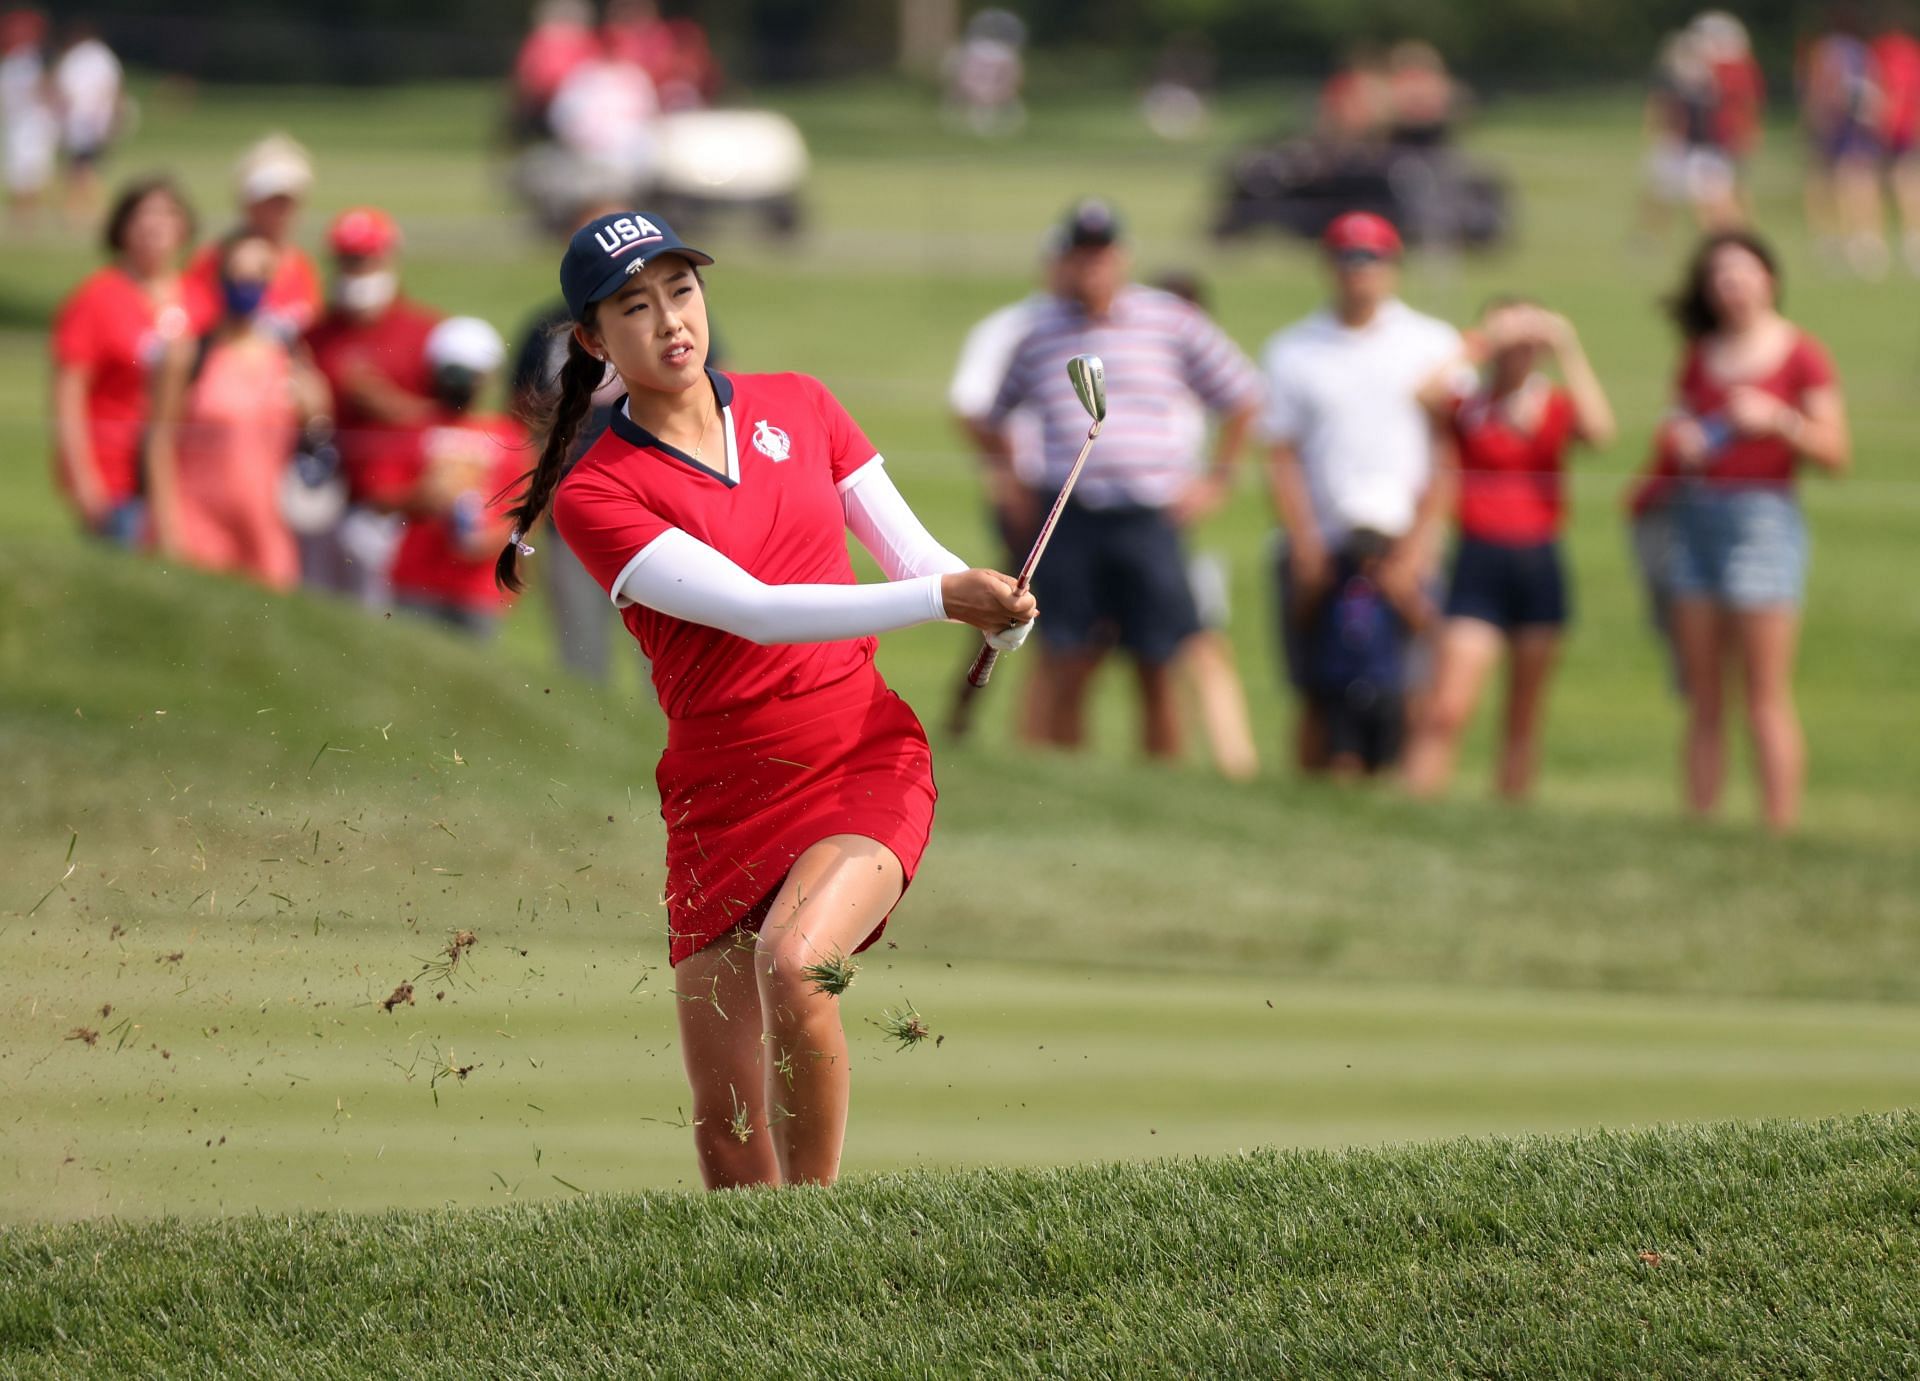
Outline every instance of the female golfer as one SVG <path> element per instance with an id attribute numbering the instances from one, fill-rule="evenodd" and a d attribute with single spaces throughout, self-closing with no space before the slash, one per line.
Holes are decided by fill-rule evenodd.
<path id="1" fill-rule="evenodd" d="M 1671 487 L 1672 534 L 1666 573 L 1674 637 L 1687 703 L 1684 764 L 1687 804 L 1703 816 L 1716 808 L 1725 773 L 1723 681 L 1729 658 L 1740 666 L 1766 824 L 1779 833 L 1797 822 L 1806 752 L 1791 686 L 1808 558 L 1808 540 L 1794 482 L 1803 461 L 1835 475 L 1849 468 L 1852 450 L 1842 394 L 1825 348 L 1779 312 L 1779 274 L 1766 244 L 1745 231 L 1708 236 L 1694 256 L 1672 311 L 1687 344 L 1676 385 L 1676 407 L 1657 436 L 1658 473 Z"/>
<path id="2" fill-rule="evenodd" d="M 973 625 L 1008 650 L 1023 641 L 1037 608 L 1005 574 L 970 569 L 931 538 L 900 499 L 873 447 L 822 383 L 800 374 L 730 375 L 707 369 L 708 318 L 699 266 L 713 263 L 654 217 L 629 213 L 599 217 L 575 233 L 561 265 L 561 286 L 574 322 L 543 449 L 513 516 L 516 531 L 497 564 L 500 582 L 514 589 L 522 541 L 551 500 L 559 533 L 610 595 L 647 655 L 670 732 L 656 775 L 668 837 L 665 900 L 698 1152 L 707 1186 L 833 1182 L 839 1167 L 848 1100 L 847 1051 L 834 986 L 813 970 L 872 944 L 912 877 L 928 839 L 936 794 L 921 724 L 876 672 L 874 634 L 945 618 Z M 609 363 L 628 388 L 606 434 L 560 479 L 573 440 Z M 843 534 L 851 528 L 890 579 L 856 585 Z"/>
<path id="3" fill-rule="evenodd" d="M 1407 763 L 1407 786 L 1418 795 L 1437 795 L 1447 784 L 1460 738 L 1473 714 L 1485 682 L 1504 650 L 1508 656 L 1508 685 L 1495 784 L 1501 795 L 1516 800 L 1528 794 L 1536 771 L 1546 689 L 1570 608 L 1560 540 L 1564 517 L 1563 460 L 1572 442 L 1605 447 L 1615 431 L 1612 411 L 1572 326 L 1565 318 L 1532 303 L 1509 300 L 1490 305 L 1469 340 L 1468 363 L 1485 366 L 1482 379 L 1463 398 L 1450 384 L 1458 366 L 1430 382 L 1421 395 L 1448 423 L 1456 442 L 1459 472 L 1458 539 L 1449 585 L 1431 705 L 1416 730 Z M 1538 369 L 1550 353 L 1563 380 L 1557 384 Z"/>

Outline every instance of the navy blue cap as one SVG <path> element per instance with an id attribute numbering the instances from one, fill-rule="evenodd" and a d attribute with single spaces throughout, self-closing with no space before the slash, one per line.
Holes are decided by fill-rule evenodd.
<path id="1" fill-rule="evenodd" d="M 1120 242 L 1124 237 L 1121 219 L 1109 204 L 1096 198 L 1088 198 L 1076 203 L 1069 211 L 1056 232 L 1059 249 L 1106 247 Z"/>
<path id="2" fill-rule="evenodd" d="M 616 212 L 597 218 L 574 233 L 559 269 L 561 289 L 573 319 L 581 321 L 591 304 L 614 293 L 628 277 L 657 256 L 668 253 L 678 254 L 698 265 L 713 264 L 712 256 L 684 245 L 663 219 L 638 212 Z"/>

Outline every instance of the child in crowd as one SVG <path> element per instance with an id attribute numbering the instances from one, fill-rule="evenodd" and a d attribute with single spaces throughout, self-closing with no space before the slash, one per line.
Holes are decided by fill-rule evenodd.
<path id="1" fill-rule="evenodd" d="M 435 325 L 425 346 L 436 412 L 426 423 L 397 442 L 388 458 L 374 467 L 369 486 L 377 498 L 405 514 L 405 525 L 389 576 L 396 605 L 481 638 L 493 635 L 505 602 L 494 580 L 494 563 L 509 527 L 504 496 L 530 464 L 527 435 L 516 421 L 479 407 L 506 358 L 505 342 L 490 324 L 473 317 L 451 317 Z"/>
<path id="2" fill-rule="evenodd" d="M 1335 578 L 1327 594 L 1305 614 L 1306 690 L 1310 705 L 1324 718 L 1329 774 L 1341 780 L 1380 774 L 1398 763 L 1405 737 L 1408 645 L 1413 634 L 1426 625 L 1431 613 L 1423 604 L 1394 599 L 1380 581 L 1380 568 L 1392 544 L 1384 534 L 1362 529 L 1354 532 L 1335 559 Z"/>

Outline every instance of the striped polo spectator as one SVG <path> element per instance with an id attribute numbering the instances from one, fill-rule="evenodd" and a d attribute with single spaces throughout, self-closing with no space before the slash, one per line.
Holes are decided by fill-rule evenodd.
<path id="1" fill-rule="evenodd" d="M 1025 409 L 1041 422 L 1041 501 L 1058 493 L 1086 435 L 1086 416 L 1066 374 L 1067 359 L 1086 352 L 1104 361 L 1109 405 L 1107 420 L 1034 581 L 1043 614 L 1039 627 L 1055 691 L 1048 738 L 1066 747 L 1083 741 L 1085 695 L 1101 658 L 1115 642 L 1140 665 L 1147 752 L 1158 757 L 1178 754 L 1179 729 L 1167 671 L 1178 650 L 1201 627 L 1187 579 L 1181 529 L 1221 504 L 1260 398 L 1260 376 L 1250 360 L 1200 309 L 1174 295 L 1132 283 L 1119 220 L 1102 201 L 1075 205 L 1061 231 L 1057 297 L 1037 307 L 1028 333 L 1016 348 L 986 422 L 1003 433 L 1014 412 Z M 1221 419 L 1209 465 L 1194 452 L 1192 414 L 1196 404 Z"/>

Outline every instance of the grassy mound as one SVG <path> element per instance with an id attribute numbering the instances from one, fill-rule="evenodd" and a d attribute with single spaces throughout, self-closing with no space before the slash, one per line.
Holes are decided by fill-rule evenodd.
<path id="1" fill-rule="evenodd" d="M 190 1371 L 196 1374 L 655 1375 L 1178 1374 L 1612 1376 L 1911 1374 L 1920 1356 L 1920 1115 L 1815 1124 L 1726 1125 L 1521 1141 L 1460 1141 L 1374 1152 L 1280 1153 L 1041 1171 L 881 1176 L 822 1192 L 614 1196 L 485 1212 L 242 1218 L 19 1229 L 0 1239 L 0 1367 L 25 1374 Z"/>

